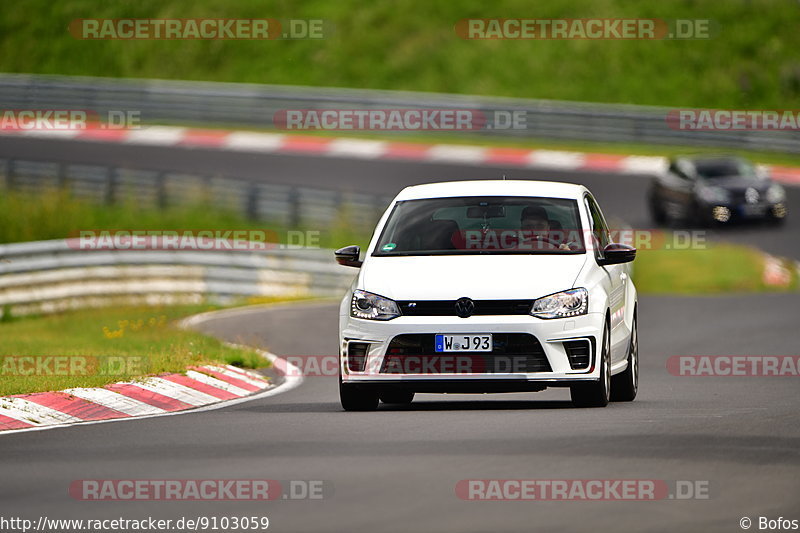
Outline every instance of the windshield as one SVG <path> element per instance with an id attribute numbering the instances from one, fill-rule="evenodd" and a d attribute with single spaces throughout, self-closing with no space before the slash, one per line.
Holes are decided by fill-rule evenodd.
<path id="1" fill-rule="evenodd" d="M 481 253 L 486 254 L 519 253 L 562 254 L 585 253 L 585 248 L 580 229 L 578 209 L 576 200 L 536 197 L 454 197 L 403 201 L 396 204 L 385 226 L 373 255 L 380 256 L 405 255 L 449 255 Z"/>
<path id="2" fill-rule="evenodd" d="M 715 159 L 711 160 L 700 160 L 695 162 L 697 173 L 701 178 L 708 179 L 715 179 L 727 177 L 741 177 L 756 178 L 757 174 L 755 169 L 752 164 L 740 159 Z"/>

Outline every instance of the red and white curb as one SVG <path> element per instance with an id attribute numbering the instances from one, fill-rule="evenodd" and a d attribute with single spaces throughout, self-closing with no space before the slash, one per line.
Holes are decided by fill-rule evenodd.
<path id="1" fill-rule="evenodd" d="M 76 388 L 59 391 L 0 397 L 0 435 L 65 427 L 77 424 L 94 424 L 196 413 L 219 409 L 280 394 L 300 385 L 304 381 L 300 370 L 289 362 L 267 351 L 225 342 L 230 347 L 251 349 L 273 365 L 273 369 L 283 376 L 283 382 L 275 384 L 261 374 L 229 365 L 208 365 L 188 368 L 185 374 L 164 374 L 127 382 L 114 383 L 101 388 Z M 179 327 L 188 329 L 217 316 L 234 316 L 264 305 L 214 311 L 189 316 L 178 323 Z"/>
<path id="2" fill-rule="evenodd" d="M 607 172 L 626 174 L 650 174 L 664 171 L 668 159 L 658 156 L 629 156 L 612 154 L 551 150 L 533 150 L 520 148 L 418 143 L 323 137 L 296 134 L 264 133 L 244 131 L 213 130 L 165 126 L 151 126 L 134 129 L 107 129 L 94 125 L 85 129 L 63 130 L 25 130 L 1 129 L 0 135 L 18 135 L 31 137 L 72 139 L 115 143 L 212 149 L 249 153 L 278 153 L 368 159 L 433 162 L 542 169 Z M 800 168 L 774 165 L 760 165 L 777 181 L 791 185 L 800 185 Z"/>
<path id="3" fill-rule="evenodd" d="M 228 365 L 208 365 L 189 368 L 185 374 L 170 373 L 127 382 L 114 383 L 101 388 L 75 388 L 54 392 L 46 392 L 0 397 L 0 431 L 13 430 L 35 429 L 79 423 L 162 415 L 247 397 L 271 387 L 270 381 L 260 374 Z"/>
<path id="4" fill-rule="evenodd" d="M 767 254 L 764 254 L 764 267 L 762 279 L 764 284 L 771 287 L 786 288 L 791 284 L 792 276 L 791 270 L 786 264 L 784 259 Z M 797 263 L 798 276 L 800 276 L 800 263 Z"/>

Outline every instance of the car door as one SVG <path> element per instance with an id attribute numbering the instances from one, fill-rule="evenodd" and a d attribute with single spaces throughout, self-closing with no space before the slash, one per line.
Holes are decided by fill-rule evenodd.
<path id="1" fill-rule="evenodd" d="M 691 214 L 691 209 L 693 197 L 694 181 L 694 167 L 687 161 L 679 159 L 671 164 L 665 177 L 663 195 L 664 210 L 669 220 L 686 220 Z"/>
<path id="2" fill-rule="evenodd" d="M 621 264 L 599 266 L 606 274 L 607 284 L 602 284 L 607 287 L 609 302 L 609 308 L 611 312 L 611 355 L 612 365 L 627 357 L 625 341 L 628 337 L 624 320 L 628 271 L 627 265 Z M 595 259 L 599 260 L 602 256 L 602 251 L 611 241 L 610 234 L 607 223 L 597 203 L 591 195 L 586 195 L 585 200 L 587 208 L 591 218 L 592 228 L 592 238 L 594 243 Z"/>

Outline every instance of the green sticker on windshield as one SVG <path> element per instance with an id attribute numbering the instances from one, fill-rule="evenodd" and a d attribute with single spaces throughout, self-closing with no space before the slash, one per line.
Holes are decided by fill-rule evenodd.
<path id="1" fill-rule="evenodd" d="M 394 243 L 387 243 L 382 247 L 382 251 L 387 251 L 385 252 L 391 251 L 396 248 L 397 245 Z"/>

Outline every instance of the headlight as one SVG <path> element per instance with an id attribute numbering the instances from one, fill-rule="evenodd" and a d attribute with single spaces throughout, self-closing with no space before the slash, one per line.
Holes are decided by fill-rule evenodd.
<path id="1" fill-rule="evenodd" d="M 532 306 L 531 314 L 538 318 L 549 319 L 570 317 L 587 314 L 588 310 L 588 291 L 583 288 L 576 288 L 546 296 L 535 300 Z"/>
<path id="2" fill-rule="evenodd" d="M 779 203 L 785 201 L 785 190 L 781 185 L 777 184 L 772 184 L 768 189 L 766 193 L 766 198 L 769 203 Z"/>
<path id="3" fill-rule="evenodd" d="M 730 194 L 727 190 L 717 187 L 700 187 L 697 192 L 700 199 L 708 203 L 726 203 L 730 201 Z"/>
<path id="4" fill-rule="evenodd" d="M 400 315 L 399 309 L 397 305 L 394 301 L 369 292 L 359 290 L 355 290 L 352 296 L 350 310 L 350 317 L 373 320 L 390 320 Z"/>

